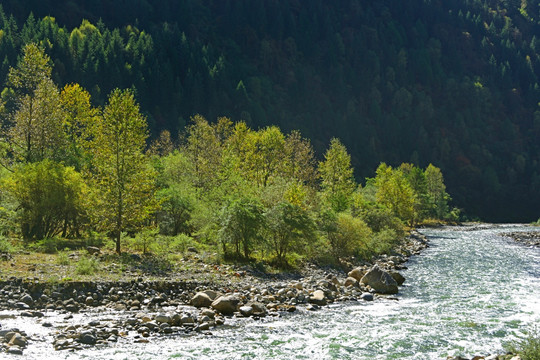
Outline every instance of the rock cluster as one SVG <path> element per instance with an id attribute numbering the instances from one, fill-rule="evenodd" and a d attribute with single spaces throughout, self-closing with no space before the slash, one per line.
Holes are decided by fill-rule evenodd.
<path id="1" fill-rule="evenodd" d="M 528 232 L 521 232 L 505 233 L 501 235 L 503 235 L 511 238 L 518 242 L 523 244 L 527 246 L 536 247 L 540 247 L 540 231 L 532 231 Z"/>
<path id="2" fill-rule="evenodd" d="M 323 306 L 340 301 L 372 301 L 385 294 L 395 294 L 404 279 L 396 270 L 405 268 L 403 264 L 411 254 L 419 252 L 427 244 L 420 235 L 413 233 L 407 244 L 398 249 L 390 256 L 382 256 L 374 260 L 374 265 L 365 265 L 353 268 L 346 277 L 337 270 L 324 270 L 313 266 L 304 278 L 280 280 L 258 279 L 246 276 L 245 272 L 234 277 L 233 281 L 226 281 L 219 284 L 184 280 L 152 281 L 142 278 L 121 282 L 70 282 L 48 283 L 13 278 L 0 283 L 0 309 L 11 309 L 19 311 L 20 316 L 41 317 L 47 312 L 64 313 L 68 319 L 72 313 L 84 312 L 89 323 L 54 328 L 53 324 L 45 322 L 41 325 L 53 328 L 55 334 L 53 345 L 56 350 L 75 350 L 88 346 L 104 345 L 116 342 L 120 338 L 127 338 L 137 342 L 148 342 L 152 337 L 196 331 L 206 331 L 224 323 L 227 317 L 250 317 L 279 316 L 280 312 L 295 312 L 300 305 L 308 310 L 316 310 Z M 27 343 L 24 333 L 13 331 L 3 334 L 4 350 L 12 352 L 22 352 Z M 123 312 L 126 316 L 116 320 L 107 320 L 94 316 L 102 310 Z"/>
<path id="3" fill-rule="evenodd" d="M 25 333 L 16 329 L 0 329 L 0 347 L 5 351 L 10 354 L 22 355 L 24 350 L 28 345 L 28 341 L 27 337 Z"/>

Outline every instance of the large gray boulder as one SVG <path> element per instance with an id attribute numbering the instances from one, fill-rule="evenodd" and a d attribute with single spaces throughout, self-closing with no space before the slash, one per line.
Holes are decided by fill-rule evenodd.
<path id="1" fill-rule="evenodd" d="M 211 305 L 214 309 L 222 314 L 227 315 L 231 315 L 237 310 L 239 302 L 240 304 L 240 299 L 236 295 L 232 294 L 230 295 L 224 295 L 219 297 L 213 301 Z"/>
<path id="2" fill-rule="evenodd" d="M 405 281 L 405 279 L 399 272 L 393 271 L 391 271 L 390 274 L 400 287 Z"/>
<path id="3" fill-rule="evenodd" d="M 192 297 L 191 302 L 191 304 L 195 307 L 199 308 L 202 307 L 210 307 L 213 301 L 213 300 L 207 293 L 203 292 L 198 292 Z"/>
<path id="4" fill-rule="evenodd" d="M 398 293 L 398 284 L 391 275 L 387 272 L 381 269 L 375 264 L 363 277 L 359 282 L 365 285 L 369 285 L 375 292 L 383 294 L 394 294 Z"/>

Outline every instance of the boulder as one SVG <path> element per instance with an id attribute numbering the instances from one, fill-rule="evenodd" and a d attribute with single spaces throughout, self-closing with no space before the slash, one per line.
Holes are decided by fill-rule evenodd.
<path id="1" fill-rule="evenodd" d="M 87 245 L 86 249 L 89 254 L 94 255 L 96 254 L 99 255 L 101 251 L 100 250 L 98 247 L 88 246 Z"/>
<path id="2" fill-rule="evenodd" d="M 211 303 L 212 308 L 224 315 L 232 315 L 237 309 L 240 299 L 236 295 L 233 294 L 229 295 L 224 295 L 219 297 Z"/>
<path id="3" fill-rule="evenodd" d="M 398 293 L 398 284 L 391 275 L 387 272 L 381 269 L 376 265 L 375 265 L 361 278 L 360 283 L 365 285 L 369 285 L 375 292 L 383 294 L 394 294 Z"/>
<path id="4" fill-rule="evenodd" d="M 344 284 L 345 287 L 350 286 L 357 286 L 358 282 L 357 278 L 351 277 L 350 276 L 345 279 Z"/>
<path id="5" fill-rule="evenodd" d="M 203 292 L 199 292 L 195 294 L 191 300 L 191 304 L 196 307 L 210 307 L 213 301 L 213 300 L 207 293 Z"/>
<path id="6" fill-rule="evenodd" d="M 86 332 L 82 332 L 79 337 L 79 341 L 83 344 L 89 345 L 93 345 L 96 344 L 97 340 L 93 332 L 89 331 L 84 331 Z"/>
<path id="7" fill-rule="evenodd" d="M 390 271 L 392 272 L 389 272 L 392 277 L 396 282 L 399 285 L 397 286 L 401 286 L 405 281 L 405 278 L 398 272 L 394 271 Z"/>
<path id="8" fill-rule="evenodd" d="M 21 301 L 26 304 L 30 306 L 32 306 L 33 302 L 34 302 L 32 297 L 28 294 L 24 294 L 21 298 L 20 301 Z"/>
<path id="9" fill-rule="evenodd" d="M 321 306 L 323 306 L 327 304 L 327 299 L 326 299 L 324 291 L 320 290 L 315 290 L 311 296 L 310 295 L 309 301 L 310 303 L 315 304 Z"/>
<path id="10" fill-rule="evenodd" d="M 11 338 L 9 342 L 10 345 L 15 345 L 21 348 L 25 348 L 27 346 L 28 342 L 26 338 L 19 333 L 15 333 Z"/>
<path id="11" fill-rule="evenodd" d="M 348 273 L 348 277 L 351 277 L 359 281 L 361 280 L 365 273 L 365 272 L 364 268 L 360 267 L 358 267 L 352 270 Z"/>

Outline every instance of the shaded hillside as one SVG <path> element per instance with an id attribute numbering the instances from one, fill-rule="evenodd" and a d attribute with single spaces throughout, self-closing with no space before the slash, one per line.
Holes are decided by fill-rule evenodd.
<path id="1" fill-rule="evenodd" d="M 40 41 L 55 62 L 54 77 L 57 83 L 78 82 L 89 90 L 98 105 L 113 88 L 135 86 L 142 108 L 149 116 L 153 133 L 157 135 L 160 129 L 182 130 L 193 114 L 199 113 L 210 119 L 223 115 L 245 120 L 253 127 L 277 124 L 286 131 L 297 129 L 310 138 L 320 155 L 331 137 L 339 137 L 351 152 L 358 179 L 371 175 L 381 160 L 393 164 L 411 161 L 424 168 L 431 161 L 443 170 L 455 204 L 486 220 L 529 221 L 538 218 L 540 199 L 540 54 L 540 9 L 538 1 L 406 1 L 315 1 L 279 0 L 256 2 L 247 0 L 161 1 L 159 6 L 147 1 L 33 1 L 21 5 L 18 1 L 3 1 L 3 15 L 0 19 L 0 78 L 4 79 L 9 67 L 14 65 L 23 42 Z"/>

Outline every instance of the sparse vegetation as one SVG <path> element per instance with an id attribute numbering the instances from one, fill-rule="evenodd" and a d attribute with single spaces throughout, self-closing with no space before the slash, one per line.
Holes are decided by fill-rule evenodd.
<path id="1" fill-rule="evenodd" d="M 522 360 L 540 360 L 540 332 L 538 326 L 531 328 L 528 333 L 526 337 L 520 340 L 511 343 L 506 346 L 507 351 L 514 354 L 518 354 Z"/>

